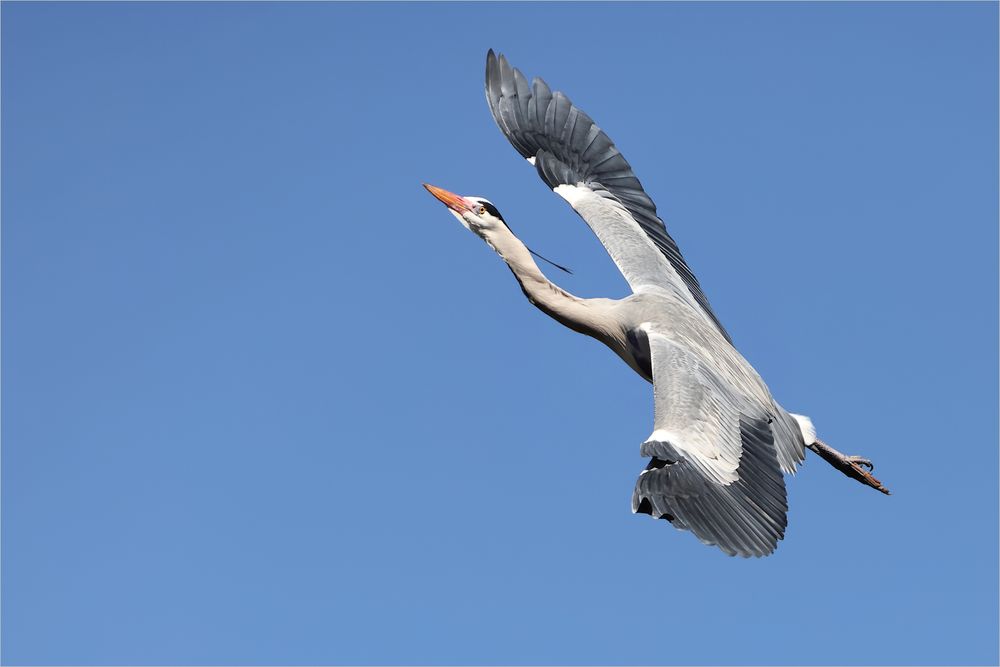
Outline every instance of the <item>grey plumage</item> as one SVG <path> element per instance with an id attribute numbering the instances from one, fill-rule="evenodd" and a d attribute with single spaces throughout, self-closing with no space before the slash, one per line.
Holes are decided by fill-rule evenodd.
<path id="1" fill-rule="evenodd" d="M 633 511 L 671 517 L 675 525 L 688 529 L 705 542 L 716 544 L 727 553 L 761 556 L 770 552 L 785 531 L 787 506 L 785 489 L 775 447 L 775 435 L 771 427 L 777 407 L 733 388 L 733 384 L 697 354 L 661 334 L 648 333 L 654 377 L 655 431 L 641 447 L 641 453 L 654 459 L 637 482 L 633 495 Z"/>
<path id="2" fill-rule="evenodd" d="M 666 519 L 730 555 L 763 556 L 772 552 L 786 529 L 787 501 L 783 474 L 794 472 L 808 446 L 845 473 L 888 494 L 883 486 L 860 467 L 871 463 L 859 457 L 847 457 L 817 440 L 809 418 L 790 414 L 774 401 L 765 383 L 734 346 L 712 310 L 698 282 L 626 160 L 604 132 L 585 113 L 537 78 L 530 87 L 523 75 L 491 50 L 487 56 L 486 97 L 496 123 L 519 153 L 533 163 L 542 180 L 567 201 L 596 234 L 634 292 L 622 300 L 577 297 L 556 286 L 542 274 L 525 245 L 510 230 L 493 205 L 480 198 L 462 197 L 433 186 L 425 186 L 469 229 L 485 240 L 507 263 L 531 303 L 567 327 L 602 341 L 654 387 L 654 430 L 639 449 L 650 461 L 634 485 L 632 511 Z"/>

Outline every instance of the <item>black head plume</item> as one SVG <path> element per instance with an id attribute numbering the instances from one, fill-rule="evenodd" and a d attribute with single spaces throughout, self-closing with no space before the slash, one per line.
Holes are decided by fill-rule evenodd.
<path id="1" fill-rule="evenodd" d="M 528 248 L 529 251 L 532 255 L 556 268 L 565 272 L 568 274 L 573 275 L 573 272 L 569 269 L 550 260 L 536 252 Z"/>

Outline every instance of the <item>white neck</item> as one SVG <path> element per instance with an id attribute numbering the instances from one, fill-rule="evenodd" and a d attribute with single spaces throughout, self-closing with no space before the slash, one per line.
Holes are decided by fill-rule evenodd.
<path id="1" fill-rule="evenodd" d="M 576 331 L 599 338 L 604 338 L 608 333 L 605 318 L 593 300 L 578 298 L 548 280 L 539 268 L 525 245 L 503 224 L 489 230 L 483 230 L 478 233 L 500 256 L 511 270 L 529 301 L 552 318 Z"/>

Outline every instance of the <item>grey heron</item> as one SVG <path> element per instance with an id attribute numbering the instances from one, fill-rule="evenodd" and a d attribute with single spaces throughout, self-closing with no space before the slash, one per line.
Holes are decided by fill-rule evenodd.
<path id="1" fill-rule="evenodd" d="M 487 56 L 485 90 L 489 109 L 500 130 L 554 192 L 567 201 L 598 237 L 633 292 L 624 299 L 580 298 L 557 286 L 542 273 L 529 250 L 511 231 L 496 206 L 484 198 L 458 195 L 431 185 L 424 185 L 468 229 L 484 240 L 507 264 L 530 302 L 559 323 L 603 342 L 654 388 L 654 423 L 652 433 L 640 446 L 640 454 L 650 460 L 634 485 L 631 511 L 665 519 L 730 555 L 762 557 L 773 552 L 787 527 L 787 504 L 784 474 L 793 474 L 808 448 L 845 474 L 888 495 L 888 490 L 870 474 L 871 462 L 859 456 L 846 456 L 819 440 L 810 418 L 788 412 L 776 402 L 763 380 L 738 351 L 710 305 L 698 281 L 656 211 L 655 205 L 616 146 L 589 116 L 537 77 L 530 85 L 521 72 L 490 50 Z"/>

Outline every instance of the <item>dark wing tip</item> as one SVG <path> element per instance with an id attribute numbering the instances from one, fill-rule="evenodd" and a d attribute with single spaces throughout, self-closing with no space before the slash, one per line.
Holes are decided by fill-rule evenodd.
<path id="1" fill-rule="evenodd" d="M 486 58 L 486 75 L 487 81 L 490 77 L 490 73 L 496 66 L 496 54 L 491 47 L 488 51 Z"/>
<path id="2" fill-rule="evenodd" d="M 659 440 L 646 441 L 641 448 L 641 455 L 654 457 L 637 481 L 633 492 L 632 509 L 634 513 L 645 513 L 659 519 L 669 514 L 675 527 L 692 532 L 703 543 L 716 546 L 729 555 L 745 557 L 762 557 L 773 553 L 779 541 L 783 539 L 787 525 L 787 493 L 774 448 L 774 436 L 766 421 L 741 416 L 739 424 L 742 450 L 737 480 L 723 485 L 707 477 L 695 458 L 689 458 L 672 443 Z"/>

